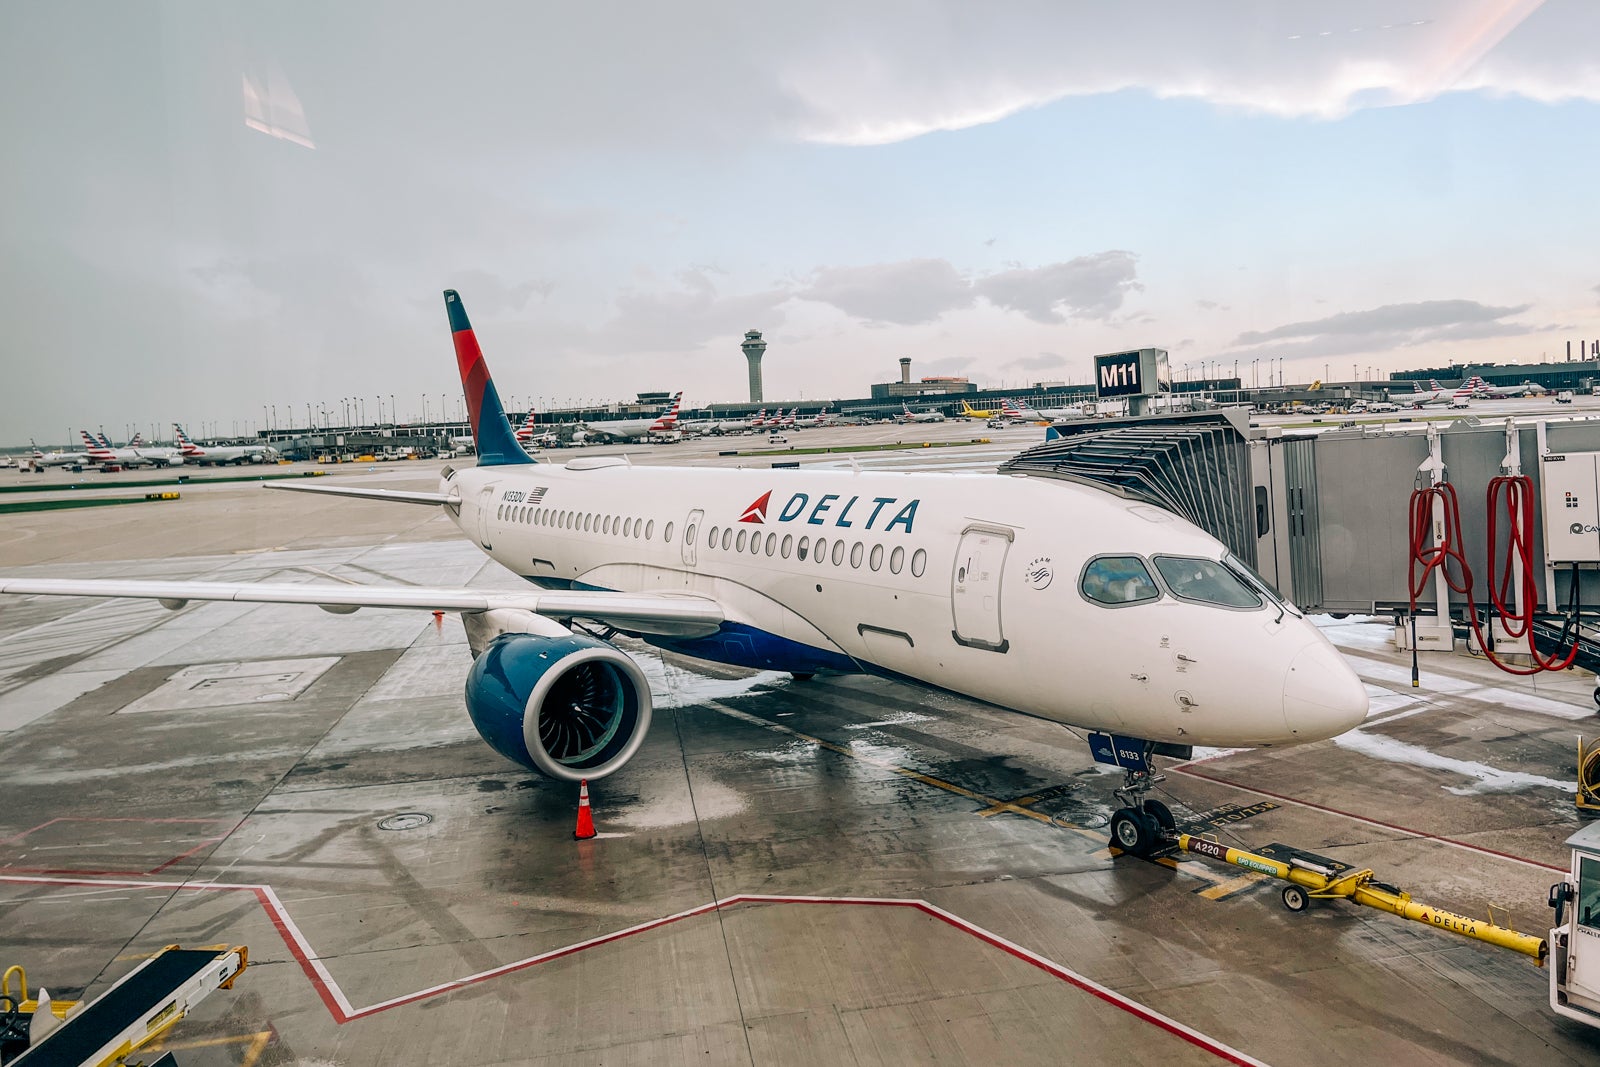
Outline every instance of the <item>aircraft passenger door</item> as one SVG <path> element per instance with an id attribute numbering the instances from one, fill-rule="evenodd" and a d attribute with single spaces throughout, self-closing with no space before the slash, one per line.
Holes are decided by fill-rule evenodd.
<path id="1" fill-rule="evenodd" d="M 479 541 L 483 550 L 488 551 L 492 549 L 492 526 L 490 518 L 494 505 L 494 498 L 497 486 L 492 484 L 482 488 L 479 493 L 478 500 L 478 525 Z"/>
<path id="2" fill-rule="evenodd" d="M 952 580 L 953 636 L 958 643 L 972 647 L 1003 653 L 1009 649 L 1009 643 L 1002 634 L 1001 597 L 1003 569 L 1012 538 L 1011 530 L 989 526 L 972 526 L 963 532 L 956 555 Z"/>
<path id="3" fill-rule="evenodd" d="M 687 566 L 695 566 L 697 561 L 697 543 L 702 534 L 702 530 L 704 514 L 703 509 L 693 509 L 685 519 L 681 545 L 682 561 Z"/>

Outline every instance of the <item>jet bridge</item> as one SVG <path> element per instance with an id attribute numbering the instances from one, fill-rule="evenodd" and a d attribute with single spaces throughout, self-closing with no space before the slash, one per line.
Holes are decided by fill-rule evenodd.
<path id="1" fill-rule="evenodd" d="M 1061 423 L 1051 428 L 1049 440 L 1018 455 L 1002 467 L 1005 472 L 1090 483 L 1171 510 L 1211 533 L 1307 611 L 1335 613 L 1408 613 L 1412 553 L 1407 519 L 1413 490 L 1431 483 L 1434 462 L 1459 499 L 1462 557 L 1476 574 L 1475 609 L 1484 610 L 1490 518 L 1486 488 L 1495 477 L 1517 472 L 1531 477 L 1537 532 L 1530 547 L 1535 588 L 1525 591 L 1542 613 L 1535 640 L 1548 644 L 1558 639 L 1576 581 L 1576 603 L 1584 614 L 1600 609 L 1600 419 L 1512 417 L 1512 426 L 1471 417 L 1430 424 L 1422 414 L 1366 424 L 1326 419 L 1327 427 L 1302 432 L 1251 426 L 1244 408 L 1188 414 Z M 1585 626 L 1579 664 L 1600 666 L 1600 644 Z M 1466 618 L 1468 596 L 1452 589 L 1443 599 L 1458 624 Z M 1437 608 L 1431 590 L 1425 605 Z"/>

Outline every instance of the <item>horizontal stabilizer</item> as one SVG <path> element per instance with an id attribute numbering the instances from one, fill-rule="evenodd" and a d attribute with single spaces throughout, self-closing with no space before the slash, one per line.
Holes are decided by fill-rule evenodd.
<path id="1" fill-rule="evenodd" d="M 352 487 L 280 482 L 272 483 L 264 483 L 266 488 L 379 500 L 398 503 L 433 505 L 460 505 L 459 497 L 449 494 Z"/>

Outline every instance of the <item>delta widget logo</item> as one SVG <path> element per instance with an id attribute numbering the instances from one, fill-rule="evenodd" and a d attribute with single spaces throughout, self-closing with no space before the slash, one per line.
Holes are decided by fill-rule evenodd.
<path id="1" fill-rule="evenodd" d="M 820 494 L 814 502 L 809 493 L 797 492 L 787 498 L 772 523 L 788 523 L 803 519 L 804 524 L 891 532 L 898 527 L 907 534 L 912 532 L 921 498 L 904 501 L 896 497 L 863 497 L 856 494 L 847 498 L 835 493 Z M 745 508 L 738 522 L 767 525 L 772 494 L 770 489 Z"/>

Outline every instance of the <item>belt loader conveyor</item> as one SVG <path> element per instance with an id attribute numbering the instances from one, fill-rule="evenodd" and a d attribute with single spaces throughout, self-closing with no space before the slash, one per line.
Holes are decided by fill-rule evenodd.
<path id="1" fill-rule="evenodd" d="M 105 1067 L 123 1062 L 128 1055 L 156 1041 L 211 992 L 219 988 L 228 988 L 248 964 L 248 950 L 244 947 L 185 950 L 172 945 L 141 964 L 97 998 L 66 1013 L 65 1019 L 34 1039 L 20 1055 L 8 1062 L 8 1067 Z M 14 1005 L 8 1014 L 10 1021 L 39 1012 L 51 1012 L 51 1004 L 28 1001 L 25 977 L 19 1001 L 9 996 L 9 978 L 13 970 L 7 972 L 7 998 Z M 30 1028 L 37 1036 L 40 1027 Z"/>

